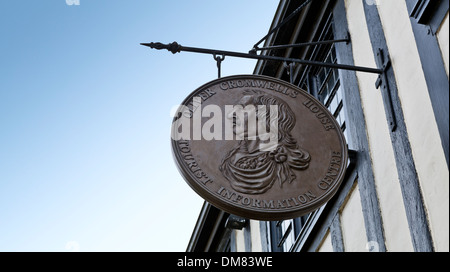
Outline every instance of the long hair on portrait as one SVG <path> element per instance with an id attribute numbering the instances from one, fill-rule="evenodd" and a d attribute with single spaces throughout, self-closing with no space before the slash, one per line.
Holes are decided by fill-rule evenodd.
<path id="1" fill-rule="evenodd" d="M 277 121 L 278 131 L 278 143 L 275 149 L 271 151 L 267 151 L 267 160 L 272 160 L 267 165 L 268 170 L 264 169 L 260 171 L 267 171 L 266 176 L 273 177 L 270 181 L 265 177 L 260 179 L 265 181 L 258 185 L 257 181 L 250 179 L 255 176 L 255 170 L 240 169 L 234 165 L 230 165 L 230 159 L 239 151 L 244 149 L 245 141 L 241 140 L 236 147 L 229 151 L 222 161 L 220 169 L 225 177 L 229 180 L 232 187 L 241 192 L 248 193 L 261 193 L 267 191 L 278 179 L 280 186 L 287 181 L 290 183 L 297 177 L 292 169 L 300 170 L 305 169 L 309 166 L 310 159 L 310 154 L 305 150 L 299 147 L 297 140 L 290 134 L 296 123 L 295 114 L 287 104 L 281 99 L 259 90 L 245 90 L 242 95 L 251 97 L 250 103 L 256 107 L 260 105 L 266 106 L 267 109 L 274 105 L 278 107 L 278 111 L 275 113 L 268 110 L 262 112 L 258 112 L 258 118 L 264 118 L 266 121 L 266 127 L 271 127 L 270 125 Z M 246 172 L 253 174 L 246 175 Z"/>

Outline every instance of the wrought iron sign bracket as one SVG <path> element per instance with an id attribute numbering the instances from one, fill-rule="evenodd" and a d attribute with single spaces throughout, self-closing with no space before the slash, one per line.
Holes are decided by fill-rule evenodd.
<path id="1" fill-rule="evenodd" d="M 149 47 L 157 50 L 166 49 L 174 54 L 178 53 L 182 51 L 188 52 L 208 54 L 215 56 L 221 55 L 223 59 L 225 56 L 245 58 L 252 59 L 264 60 L 279 61 L 289 63 L 297 63 L 305 65 L 324 67 L 347 70 L 357 71 L 371 73 L 382 74 L 384 69 L 349 65 L 344 64 L 330 63 L 306 60 L 265 55 L 260 55 L 256 54 L 256 51 L 250 51 L 250 53 L 245 53 L 203 48 L 189 47 L 183 46 L 175 42 L 169 44 L 165 44 L 157 42 L 153 42 L 149 43 L 141 43 L 141 45 Z M 215 58 L 218 63 L 218 67 L 220 66 L 220 62 Z"/>
<path id="2" fill-rule="evenodd" d="M 382 49 L 378 47 L 377 54 L 377 61 L 378 65 L 383 72 L 379 75 L 376 81 L 375 86 L 377 89 L 380 88 L 382 95 L 386 113 L 389 127 L 391 131 L 395 131 L 397 124 L 391 95 L 392 95 L 390 90 L 389 85 L 387 74 L 387 70 L 390 68 L 391 64 L 390 58 L 388 54 L 385 55 Z"/>
<path id="3" fill-rule="evenodd" d="M 217 63 L 218 73 L 218 78 L 221 78 L 221 62 L 225 59 L 225 55 L 219 56 L 214 54 L 213 56 Z"/>
<path id="4" fill-rule="evenodd" d="M 296 65 L 296 63 L 289 63 L 289 64 L 285 62 L 283 64 L 285 68 L 286 68 L 290 69 L 286 71 L 288 71 L 288 74 L 290 78 L 290 83 L 293 84 L 294 80 L 294 69 Z"/>
<path id="5" fill-rule="evenodd" d="M 241 230 L 246 227 L 249 223 L 248 220 L 242 217 L 230 214 L 227 220 L 226 219 L 225 227 L 231 229 Z"/>
<path id="6" fill-rule="evenodd" d="M 251 50 L 250 49 L 250 53 L 256 53 L 256 51 L 269 50 L 278 49 L 295 48 L 309 46 L 314 45 L 318 45 L 334 43 L 345 42 L 347 45 L 350 41 L 349 35 L 347 33 L 347 36 L 343 39 L 328 40 L 320 41 L 309 42 L 293 44 L 283 45 L 279 45 L 264 47 L 256 47 Z"/>

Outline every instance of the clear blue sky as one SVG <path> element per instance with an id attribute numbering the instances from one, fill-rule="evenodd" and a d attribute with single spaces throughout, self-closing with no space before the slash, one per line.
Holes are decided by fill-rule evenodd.
<path id="1" fill-rule="evenodd" d="M 211 56 L 191 53 L 174 54 L 142 47 L 138 43 L 157 41 L 167 43 L 176 41 L 183 45 L 246 52 L 268 31 L 278 4 L 276 0 L 168 1 L 144 0 L 80 0 L 80 5 L 67 5 L 65 0 L 16 0 L 0 1 L 0 251 L 185 251 L 203 202 L 179 175 L 172 158 L 170 146 L 170 110 L 199 86 L 217 77 L 216 63 Z M 222 76 L 252 73 L 256 61 L 226 57 L 222 65 Z"/>

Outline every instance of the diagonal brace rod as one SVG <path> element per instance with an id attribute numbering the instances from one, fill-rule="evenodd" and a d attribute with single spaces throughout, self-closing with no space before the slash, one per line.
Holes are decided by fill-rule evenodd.
<path id="1" fill-rule="evenodd" d="M 267 60 L 278 61 L 290 63 L 297 63 L 305 65 L 316 66 L 348 70 L 366 72 L 370 73 L 383 74 L 383 69 L 365 67 L 342 64 L 321 62 L 298 59 L 288 58 L 273 56 L 261 55 L 228 51 L 221 50 L 190 47 L 183 46 L 175 42 L 168 44 L 163 44 L 158 42 L 154 43 L 152 42 L 150 43 L 141 43 L 141 45 L 149 47 L 157 50 L 166 49 L 174 54 L 182 51 L 189 52 L 208 54 L 252 59 Z"/>
<path id="2" fill-rule="evenodd" d="M 308 46 L 313 45 L 327 44 L 331 43 L 344 42 L 348 43 L 350 40 L 347 38 L 345 39 L 330 40 L 311 42 L 302 43 L 283 45 L 279 45 L 264 47 L 260 47 L 252 49 L 253 50 L 258 51 L 270 49 L 279 49 L 292 48 Z"/>

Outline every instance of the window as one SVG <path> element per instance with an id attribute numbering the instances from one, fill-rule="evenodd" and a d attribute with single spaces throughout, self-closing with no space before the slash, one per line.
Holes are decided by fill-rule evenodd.
<path id="1" fill-rule="evenodd" d="M 333 115 L 339 123 L 344 134 L 347 138 L 346 131 L 346 120 L 344 112 L 342 109 L 343 107 L 343 96 L 341 86 L 339 79 L 339 70 L 323 67 L 321 67 L 318 72 L 315 76 L 318 87 L 319 85 L 318 98 L 328 109 Z M 335 47 L 331 46 L 330 50 L 324 62 L 336 63 L 336 56 Z"/>
<path id="2" fill-rule="evenodd" d="M 434 34 L 436 33 L 447 13 L 448 13 L 449 3 L 448 1 L 424 0 L 409 0 L 410 3 L 415 2 L 410 13 L 410 17 L 414 18 L 417 23 L 423 25 L 428 25 Z"/>
<path id="3" fill-rule="evenodd" d="M 336 119 L 340 125 L 343 132 L 346 138 L 346 120 L 343 99 L 343 93 L 340 82 L 339 71 L 340 70 L 326 67 L 317 67 L 308 66 L 298 69 L 295 79 L 293 83 L 310 93 L 326 106 Z M 270 222 L 272 251 L 290 251 L 296 240 L 301 230 L 311 213 L 301 217 L 289 220 Z M 332 43 L 315 45 L 311 47 L 308 52 L 309 60 L 332 63 L 337 63 L 336 52 L 335 46 Z M 332 26 L 332 15 L 331 13 L 325 22 L 322 31 L 317 39 L 318 41 L 331 40 L 334 38 Z"/>

